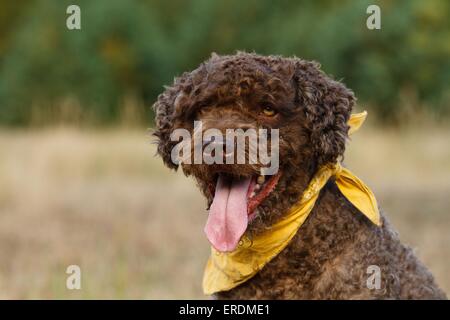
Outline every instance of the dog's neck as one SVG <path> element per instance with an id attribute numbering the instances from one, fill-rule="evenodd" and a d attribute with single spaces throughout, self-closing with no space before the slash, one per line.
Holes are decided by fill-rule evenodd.
<path id="1" fill-rule="evenodd" d="M 299 230 L 289 245 L 263 269 L 254 277 L 244 284 L 226 292 L 219 293 L 217 297 L 221 299 L 248 298 L 258 298 L 259 295 L 266 298 L 287 298 L 288 292 L 267 291 L 267 288 L 274 287 L 282 288 L 291 286 L 279 283 L 285 280 L 278 279 L 280 274 L 284 274 L 286 279 L 295 279 L 298 287 L 297 291 L 302 292 L 300 287 L 304 285 L 304 296 L 295 298 L 308 298 L 312 290 L 307 285 L 315 284 L 324 272 L 324 266 L 343 254 L 343 248 L 348 248 L 348 242 L 350 241 L 370 225 L 361 215 L 357 215 L 355 211 L 340 193 L 334 182 L 330 180 L 322 190 L 319 198 L 311 214 Z M 348 235 L 348 227 L 355 232 Z M 350 236 L 342 237 L 343 233 Z"/>

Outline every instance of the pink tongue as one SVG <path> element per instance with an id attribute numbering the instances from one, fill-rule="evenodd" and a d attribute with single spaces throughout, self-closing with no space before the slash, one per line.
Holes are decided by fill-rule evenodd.
<path id="1" fill-rule="evenodd" d="M 225 179 L 222 175 L 219 175 L 215 191 L 215 195 L 211 205 L 207 222 L 204 230 L 208 239 L 214 247 L 216 249 L 221 252 L 227 252 L 232 251 L 236 248 L 241 237 L 245 231 L 248 223 L 247 204 L 247 192 L 252 178 L 240 179 L 233 179 L 230 187 L 230 182 Z"/>

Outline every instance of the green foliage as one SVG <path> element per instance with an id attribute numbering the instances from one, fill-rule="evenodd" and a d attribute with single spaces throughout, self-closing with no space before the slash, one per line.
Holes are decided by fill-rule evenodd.
<path id="1" fill-rule="evenodd" d="M 69 105 L 78 110 L 77 116 L 80 121 L 113 122 L 122 116 L 127 96 L 139 101 L 147 123 L 151 118 L 149 107 L 173 77 L 194 68 L 214 51 L 223 54 L 243 50 L 267 54 L 295 55 L 307 59 L 319 61 L 326 72 L 342 80 L 355 91 L 361 104 L 366 104 L 384 120 L 394 121 L 406 113 L 424 111 L 438 116 L 448 115 L 450 102 L 450 22 L 450 2 L 437 0 L 359 1 L 309 1 L 229 0 L 225 1 L 197 0 L 164 0 L 142 1 L 137 0 L 57 1 L 39 0 L 24 2 L 4 0 L 0 5 L 0 124 L 25 125 L 32 123 L 37 115 L 49 122 L 64 113 L 64 106 Z M 70 31 L 66 27 L 66 7 L 72 3 L 81 6 L 81 30 Z M 373 2 L 381 7 L 381 30 L 367 30 L 366 25 L 366 7 Z"/>

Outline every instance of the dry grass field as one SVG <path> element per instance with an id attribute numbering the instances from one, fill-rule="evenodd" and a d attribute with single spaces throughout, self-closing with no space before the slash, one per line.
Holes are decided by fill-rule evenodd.
<path id="1" fill-rule="evenodd" d="M 99 131 L 64 128 L 39 130 L 0 130 L 0 298 L 148 298 L 203 298 L 200 285 L 203 268 L 209 251 L 202 229 L 206 218 L 204 203 L 192 182 L 181 174 L 168 171 L 154 155 L 155 151 L 145 130 L 129 129 L 111 129 Z M 365 128 L 355 135 L 346 155 L 346 165 L 374 189 L 381 205 L 399 230 L 402 239 L 416 248 L 418 254 L 432 270 L 443 288 L 450 293 L 450 129 L 420 129 L 396 131 Z M 72 264 L 80 265 L 82 273 L 82 290 L 66 290 L 66 267 Z"/>

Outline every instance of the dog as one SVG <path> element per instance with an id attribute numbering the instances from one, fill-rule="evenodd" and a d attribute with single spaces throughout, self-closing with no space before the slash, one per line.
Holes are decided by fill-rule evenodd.
<path id="1" fill-rule="evenodd" d="M 353 92 L 321 71 L 319 64 L 294 57 L 264 56 L 253 53 L 239 52 L 233 55 L 213 55 L 195 70 L 183 74 L 159 96 L 153 107 L 155 112 L 157 151 L 167 167 L 176 170 L 180 165 L 185 175 L 194 177 L 207 202 L 209 214 L 205 232 L 212 245 L 212 256 L 207 268 L 208 275 L 204 281 L 205 292 L 219 299 L 446 299 L 446 295 L 435 282 L 432 275 L 407 246 L 403 245 L 384 213 L 374 203 L 371 210 L 375 216 L 373 222 L 339 188 L 339 172 L 334 165 L 341 163 L 349 134 L 351 115 L 356 100 Z M 223 134 L 229 129 L 258 132 L 261 128 L 278 131 L 277 153 L 279 160 L 276 172 L 269 174 L 261 174 L 266 167 L 259 161 L 240 163 L 189 161 L 173 161 L 179 141 L 172 134 L 180 129 L 193 136 L 211 129 Z M 299 198 L 304 200 L 306 191 L 322 168 L 335 169 L 315 193 L 316 197 L 300 226 L 281 244 L 271 251 L 264 244 L 273 234 L 285 217 L 298 209 Z M 200 148 L 235 146 L 235 141 L 214 138 L 201 139 Z M 256 263 L 256 250 L 252 246 L 258 238 L 264 263 Z M 244 237 L 251 244 L 237 261 L 235 252 L 245 245 Z M 196 146 L 187 146 L 183 153 L 183 158 L 194 155 Z M 230 271 L 220 269 L 220 262 L 227 268 L 230 264 L 238 269 Z M 245 160 L 249 160 L 251 149 L 247 146 L 245 150 Z M 363 194 L 370 198 L 370 191 L 362 190 Z M 236 160 L 235 154 L 231 152 L 231 160 Z M 287 234 L 283 228 L 278 234 Z"/>

